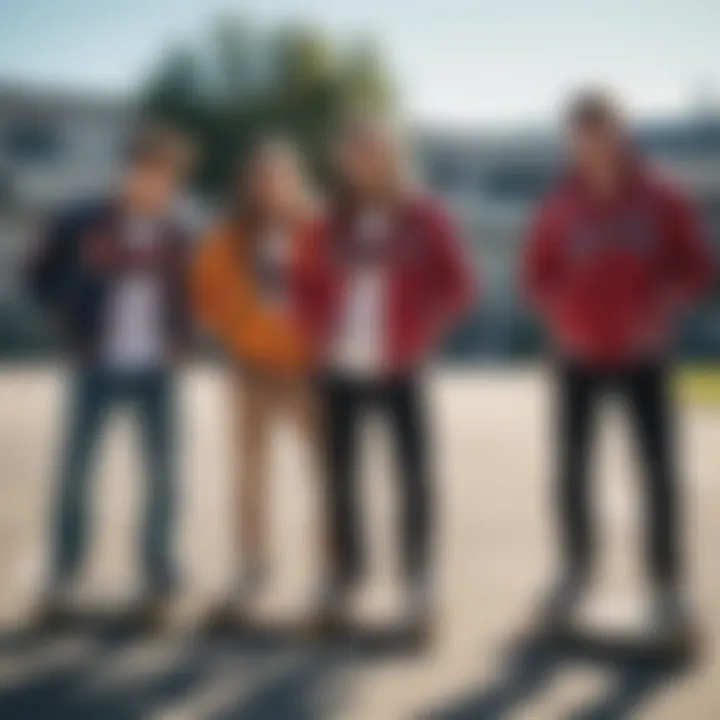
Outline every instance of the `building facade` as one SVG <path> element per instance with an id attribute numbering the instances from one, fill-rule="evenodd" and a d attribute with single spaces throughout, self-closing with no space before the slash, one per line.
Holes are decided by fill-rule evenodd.
<path id="1" fill-rule="evenodd" d="M 550 133 L 519 133 L 512 135 L 488 135 L 425 131 L 416 135 L 413 148 L 417 163 L 426 185 L 447 199 L 473 247 L 483 274 L 483 306 L 461 334 L 457 347 L 459 354 L 504 355 L 529 352 L 537 346 L 537 334 L 517 292 L 517 269 L 519 253 L 534 208 L 555 183 L 563 165 L 562 145 L 558 137 Z M 701 214 L 711 240 L 720 253 L 720 116 L 698 116 L 665 122 L 648 123 L 635 128 L 635 141 L 641 153 L 648 156 L 660 170 L 676 180 L 689 195 Z M 715 294 L 690 320 L 684 342 L 692 354 L 720 357 L 720 307 Z"/>
<path id="2" fill-rule="evenodd" d="M 517 259 L 532 210 L 552 185 L 563 162 L 560 140 L 549 133 L 518 133 L 502 135 L 483 133 L 461 134 L 443 131 L 418 130 L 412 134 L 411 147 L 417 170 L 428 186 L 446 198 L 471 244 L 483 274 L 483 303 L 450 346 L 458 354 L 500 356 L 529 353 L 537 348 L 537 334 L 518 296 L 516 277 Z M 20 267 L 43 217 L 58 205 L 75 198 L 102 194 L 113 184 L 133 117 L 127 102 L 66 92 L 0 86 L 0 353 L 35 343 L 38 329 L 20 289 Z M 720 117 L 705 116 L 645 125 L 637 129 L 636 142 L 662 169 L 678 179 L 699 206 L 716 245 L 720 248 Z M 720 308 L 709 302 L 690 324 L 691 344 L 703 354 L 720 356 Z M 202 224 L 202 213 L 191 207 L 190 214 Z"/>

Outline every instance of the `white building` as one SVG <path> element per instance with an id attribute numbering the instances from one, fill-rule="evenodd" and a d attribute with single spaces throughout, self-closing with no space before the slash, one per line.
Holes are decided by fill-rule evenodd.
<path id="1" fill-rule="evenodd" d="M 114 182 L 132 117 L 128 106 L 120 100 L 63 92 L 0 86 L 0 308 L 0 312 L 18 301 L 18 267 L 42 215 L 67 199 L 100 194 Z M 521 316 L 517 295 L 516 270 L 518 253 L 530 212 L 556 176 L 562 159 L 560 142 L 549 134 L 529 133 L 494 135 L 484 133 L 460 134 L 443 131 L 417 131 L 413 137 L 413 151 L 420 173 L 430 187 L 447 198 L 475 249 L 483 271 L 483 340 L 473 345 L 473 349 L 500 353 L 512 346 L 513 323 Z M 695 200 L 701 205 L 716 242 L 720 243 L 720 117 L 692 117 L 638 128 L 637 143 L 690 191 Z"/>
<path id="2" fill-rule="evenodd" d="M 74 93 L 28 89 L 18 86 L 0 87 L 0 238 L 0 296 L 5 297 L 16 292 L 17 266 L 31 240 L 33 227 L 47 210 L 71 198 L 102 193 L 113 182 L 127 135 L 129 114 L 121 101 Z"/>
<path id="3" fill-rule="evenodd" d="M 562 165 L 562 149 L 558 138 L 548 134 L 520 134 L 512 136 L 465 135 L 431 131 L 418 134 L 414 147 L 426 184 L 448 199 L 480 253 L 489 278 L 490 302 L 512 303 L 513 289 L 508 277 L 508 264 L 516 255 L 531 211 L 557 178 Z M 660 169 L 676 179 L 697 203 L 710 222 L 716 238 L 720 233 L 720 118 L 698 118 L 638 128 L 637 143 Z"/>
<path id="4" fill-rule="evenodd" d="M 509 135 L 463 134 L 448 132 L 424 131 L 416 135 L 414 146 L 416 161 L 428 186 L 447 198 L 476 251 L 483 278 L 483 307 L 482 330 L 471 347 L 482 352 L 502 352 L 515 346 L 513 337 L 524 318 L 517 289 L 518 256 L 533 208 L 556 180 L 563 164 L 562 146 L 558 137 L 548 133 L 529 133 Z M 636 129 L 636 144 L 662 171 L 675 178 L 700 208 L 715 244 L 720 250 L 720 117 L 691 117 L 681 120 L 649 124 Z M 705 335 L 714 334 L 713 345 L 720 352 L 720 324 L 707 314 Z"/>

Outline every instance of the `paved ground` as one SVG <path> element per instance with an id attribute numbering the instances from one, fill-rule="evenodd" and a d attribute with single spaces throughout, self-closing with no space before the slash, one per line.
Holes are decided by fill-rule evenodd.
<path id="1" fill-rule="evenodd" d="M 542 585 L 550 574 L 553 536 L 549 511 L 549 395 L 547 380 L 539 370 L 445 372 L 432 377 L 430 397 L 437 437 L 440 609 L 436 642 L 426 654 L 410 658 L 338 644 L 252 643 L 182 634 L 163 639 L 89 635 L 2 642 L 0 646 L 0 718 L 242 718 L 394 720 L 415 717 L 520 718 L 535 719 L 625 717 L 706 720 L 720 717 L 720 668 L 714 646 L 720 635 L 720 565 L 717 561 L 720 508 L 720 408 L 686 408 L 681 417 L 692 580 L 707 645 L 704 660 L 689 672 L 676 675 L 672 668 L 642 663 L 577 661 L 556 653 L 512 652 Z M 50 498 L 49 472 L 55 462 L 63 396 L 60 372 L 9 368 L 0 377 L 0 612 L 10 627 L 21 620 L 36 597 Z M 209 371 L 194 371 L 183 384 L 182 510 L 177 542 L 190 587 L 181 604 L 181 617 L 189 626 L 220 588 L 230 569 L 226 409 L 223 378 Z M 298 443 L 288 428 L 277 437 L 271 504 L 276 573 L 264 611 L 275 619 L 298 614 L 317 570 L 312 549 L 316 492 Z M 622 418 L 613 408 L 599 446 L 597 490 L 607 551 L 597 588 L 596 606 L 613 608 L 643 594 L 636 553 L 638 483 L 634 479 Z M 87 593 L 101 599 L 122 594 L 133 579 L 133 530 L 141 497 L 132 456 L 131 427 L 121 420 L 109 435 L 96 484 L 97 540 L 87 566 Z M 369 431 L 365 497 L 374 572 L 357 604 L 372 622 L 394 611 L 393 498 L 381 428 Z"/>

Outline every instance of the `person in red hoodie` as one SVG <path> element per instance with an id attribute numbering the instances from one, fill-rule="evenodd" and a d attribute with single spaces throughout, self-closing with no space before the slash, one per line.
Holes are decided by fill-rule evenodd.
<path id="1" fill-rule="evenodd" d="M 421 629 L 430 613 L 430 471 L 427 458 L 428 441 L 422 390 L 421 368 L 445 332 L 472 300 L 474 280 L 449 214 L 438 200 L 412 190 L 407 183 L 397 139 L 384 123 L 374 118 L 355 118 L 341 130 L 336 142 L 334 195 L 324 216 L 304 242 L 294 273 L 298 309 L 303 322 L 320 349 L 322 369 L 321 389 L 332 552 L 334 556 L 330 589 L 326 607 L 332 617 L 341 618 L 347 609 L 346 601 L 363 567 L 356 491 L 358 424 L 367 410 L 379 411 L 393 435 L 399 460 L 398 475 L 404 506 L 401 511 L 405 571 L 410 591 L 410 619 Z"/>
<path id="2" fill-rule="evenodd" d="M 652 616 L 654 627 L 682 629 L 687 621 L 687 609 L 681 586 L 678 490 L 674 464 L 673 415 L 668 384 L 669 347 L 678 315 L 708 287 L 712 277 L 712 259 L 695 214 L 679 190 L 650 167 L 633 151 L 628 131 L 615 104 L 606 95 L 593 91 L 580 94 L 571 104 L 565 121 L 571 170 L 537 212 L 523 258 L 523 283 L 530 301 L 546 325 L 558 354 L 560 471 L 559 476 L 559 508 L 565 554 L 565 574 L 549 598 L 550 621 L 569 621 L 588 584 L 594 540 L 588 485 L 588 454 L 598 402 L 609 390 L 619 396 L 630 416 L 643 461 L 645 502 L 648 511 L 647 560 L 656 592 Z"/>

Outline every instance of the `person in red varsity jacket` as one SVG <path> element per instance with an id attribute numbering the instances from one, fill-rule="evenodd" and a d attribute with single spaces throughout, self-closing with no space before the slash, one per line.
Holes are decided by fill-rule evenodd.
<path id="1" fill-rule="evenodd" d="M 559 501 L 567 570 L 549 600 L 550 621 L 570 618 L 587 585 L 593 551 L 594 534 L 590 515 L 587 461 L 597 403 L 608 390 L 618 394 L 629 412 L 643 461 L 645 500 L 648 511 L 647 554 L 656 592 L 654 627 L 682 629 L 688 617 L 681 589 L 677 484 L 674 469 L 672 415 L 668 385 L 669 346 L 679 314 L 705 290 L 712 279 L 712 257 L 693 211 L 681 193 L 633 152 L 625 126 L 614 104 L 602 93 L 586 92 L 572 103 L 566 120 L 571 170 L 537 212 L 523 259 L 523 277 L 526 294 L 545 323 L 558 351 L 560 469 Z"/>
<path id="2" fill-rule="evenodd" d="M 302 320 L 319 348 L 322 366 L 321 396 L 324 414 L 329 507 L 334 559 L 327 609 L 334 618 L 343 613 L 349 590 L 358 578 L 363 565 L 356 488 L 358 421 L 369 408 L 381 412 L 396 443 L 403 503 L 402 520 L 405 569 L 410 590 L 410 618 L 422 628 L 429 614 L 430 488 L 425 420 L 421 389 L 421 367 L 442 336 L 472 300 L 474 282 L 452 221 L 439 201 L 410 190 L 404 178 L 400 152 L 392 132 L 374 118 L 350 121 L 340 134 L 337 142 L 335 195 L 326 212 L 307 237 L 298 256 L 295 275 L 297 305 Z"/>

